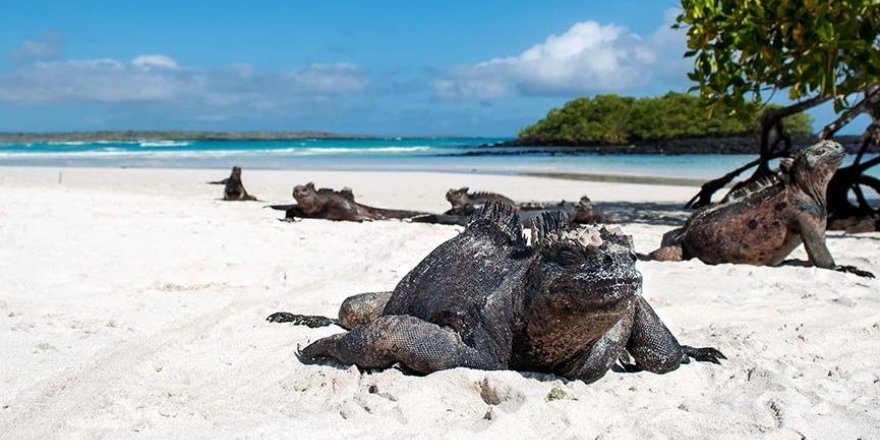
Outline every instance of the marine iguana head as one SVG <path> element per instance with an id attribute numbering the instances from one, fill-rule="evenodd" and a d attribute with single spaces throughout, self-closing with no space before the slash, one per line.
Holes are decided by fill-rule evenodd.
<path id="1" fill-rule="evenodd" d="M 578 223 L 586 223 L 594 220 L 593 205 L 591 201 L 588 196 L 584 196 L 580 198 L 575 210 L 572 214 L 571 221 Z"/>
<path id="2" fill-rule="evenodd" d="M 469 187 L 463 187 L 458 189 L 452 189 L 448 190 L 446 194 L 446 198 L 452 206 L 453 210 L 471 205 L 472 201 L 468 195 Z"/>
<path id="3" fill-rule="evenodd" d="M 305 185 L 296 185 L 293 189 L 292 195 L 298 202 L 301 198 L 312 197 L 316 195 L 317 191 L 313 183 L 310 182 Z"/>
<path id="4" fill-rule="evenodd" d="M 522 315 L 527 335 L 525 339 L 531 355 L 543 362 L 557 363 L 564 362 L 579 350 L 586 350 L 600 337 L 622 320 L 633 313 L 633 305 L 641 291 L 642 277 L 635 267 L 636 258 L 631 238 L 616 230 L 586 226 L 565 225 L 565 216 L 545 214 L 532 231 L 532 241 L 536 254 L 527 277 L 525 307 Z"/>
<path id="5" fill-rule="evenodd" d="M 826 188 L 833 175 L 841 163 L 845 155 L 845 151 L 839 143 L 827 140 L 823 140 L 799 152 L 789 166 L 788 172 L 790 181 L 818 200 L 824 201 Z"/>
<path id="6" fill-rule="evenodd" d="M 617 228 L 610 230 L 603 227 L 569 225 L 541 232 L 540 226 L 533 230 L 533 244 L 540 253 L 540 293 L 557 299 L 564 308 L 572 312 L 614 308 L 621 302 L 627 302 L 641 291 L 642 276 L 635 266 L 636 256 L 631 237 L 625 235 Z"/>
<path id="7" fill-rule="evenodd" d="M 324 203 L 313 183 L 310 182 L 305 185 L 298 185 L 293 188 L 293 196 L 299 206 L 308 213 L 320 210 Z"/>

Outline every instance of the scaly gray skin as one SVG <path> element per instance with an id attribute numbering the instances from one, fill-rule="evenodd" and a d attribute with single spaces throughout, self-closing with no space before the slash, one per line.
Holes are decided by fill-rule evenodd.
<path id="1" fill-rule="evenodd" d="M 836 265 L 825 243 L 826 211 L 826 186 L 844 157 L 844 149 L 834 141 L 822 141 L 802 151 L 791 161 L 783 163 L 779 175 L 754 192 L 743 191 L 716 205 L 712 205 L 696 211 L 683 226 L 664 235 L 660 248 L 651 253 L 648 257 L 655 260 L 668 261 L 697 258 L 708 264 L 730 263 L 760 265 L 778 265 L 803 242 L 811 263 L 818 267 L 853 273 L 861 276 L 874 277 L 870 273 L 853 267 Z"/>
<path id="2" fill-rule="evenodd" d="M 279 312 L 266 318 L 272 322 L 290 322 L 314 325 L 337 323 L 351 331 L 317 340 L 298 353 L 301 362 L 312 363 L 328 359 L 365 368 L 387 368 L 398 362 L 408 369 L 421 374 L 458 367 L 492 370 L 508 369 L 553 373 L 572 380 L 592 382 L 602 377 L 627 351 L 636 361 L 627 369 L 665 373 L 692 359 L 717 363 L 725 357 L 715 349 L 681 346 L 641 296 L 642 277 L 635 267 L 636 260 L 631 238 L 602 228 L 570 226 L 560 215 L 546 215 L 533 227 L 532 245 L 527 245 L 515 210 L 508 205 L 491 203 L 477 213 L 462 234 L 440 245 L 401 280 L 394 291 L 362 294 L 348 298 L 341 309 L 339 320 Z"/>
<path id="3" fill-rule="evenodd" d="M 477 192 L 469 193 L 469 187 L 463 187 L 458 189 L 451 189 L 447 191 L 446 198 L 453 207 L 443 215 L 453 215 L 470 216 L 478 209 L 489 202 L 499 202 L 513 206 L 517 205 L 512 199 L 500 194 L 488 192 Z"/>
<path id="4" fill-rule="evenodd" d="M 326 188 L 316 189 L 312 182 L 305 185 L 297 185 L 293 190 L 293 196 L 298 203 L 294 205 L 272 205 L 273 209 L 286 210 L 286 219 L 301 218 L 317 218 L 340 221 L 353 221 L 399 219 L 404 219 L 426 214 L 421 212 L 401 210 L 382 209 L 360 204 L 354 200 L 353 192 L 348 188 L 338 191 Z"/>
<path id="5" fill-rule="evenodd" d="M 230 177 L 222 181 L 224 184 L 224 195 L 223 200 L 230 201 L 256 201 L 257 199 L 254 195 L 249 195 L 243 185 L 241 178 L 241 168 L 237 166 L 233 166 Z"/>

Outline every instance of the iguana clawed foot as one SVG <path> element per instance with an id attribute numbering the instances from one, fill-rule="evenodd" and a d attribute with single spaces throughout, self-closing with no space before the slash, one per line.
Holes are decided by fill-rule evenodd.
<path id="1" fill-rule="evenodd" d="M 694 347 L 683 345 L 682 348 L 684 352 L 688 357 L 701 362 L 709 362 L 717 364 L 720 364 L 720 359 L 727 359 L 725 355 L 714 347 Z"/>
<path id="2" fill-rule="evenodd" d="M 620 353 L 618 358 L 618 362 L 624 371 L 628 373 L 633 373 L 643 371 L 633 360 L 629 353 L 625 351 Z"/>
<path id="3" fill-rule="evenodd" d="M 324 359 L 317 357 L 307 355 L 303 353 L 302 348 L 298 343 L 297 348 L 295 355 L 300 362 L 306 365 L 310 365 L 317 364 L 321 363 Z"/>
<path id="4" fill-rule="evenodd" d="M 875 278 L 874 274 L 868 271 L 860 270 L 854 266 L 846 265 L 839 265 L 834 267 L 834 270 L 839 272 L 848 273 L 854 274 L 861 277 L 870 278 Z"/>
<path id="5" fill-rule="evenodd" d="M 681 347 L 684 355 L 681 362 L 683 364 L 689 363 L 691 359 L 700 362 L 709 362 L 720 365 L 720 359 L 727 359 L 725 355 L 717 349 L 712 347 L 694 347 L 683 345 Z M 624 351 L 620 355 L 618 359 L 618 363 L 625 373 L 633 373 L 645 370 L 634 362 L 631 356 L 628 352 Z"/>
<path id="6" fill-rule="evenodd" d="M 333 319 L 322 316 L 306 315 L 302 315 L 285 312 L 277 312 L 270 315 L 266 318 L 266 321 L 277 323 L 291 323 L 294 325 L 304 325 L 311 328 L 315 328 L 338 324 L 338 321 Z"/>

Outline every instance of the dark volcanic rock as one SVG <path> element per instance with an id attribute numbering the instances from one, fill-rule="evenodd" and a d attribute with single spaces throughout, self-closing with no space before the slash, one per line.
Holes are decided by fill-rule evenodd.
<path id="1" fill-rule="evenodd" d="M 667 154 L 671 155 L 686 154 L 757 154 L 761 140 L 757 134 L 716 137 L 695 137 L 648 141 L 640 141 L 625 145 L 596 144 L 592 145 L 567 145 L 563 143 L 540 143 L 525 139 L 518 139 L 501 144 L 485 145 L 485 147 L 518 147 L 518 149 L 507 152 L 496 150 L 483 152 L 478 151 L 469 154 L 478 155 L 563 154 Z M 861 143 L 861 136 L 840 136 L 833 139 L 842 145 L 847 153 L 856 153 Z M 801 135 L 792 135 L 792 143 L 796 151 L 815 143 L 818 138 L 814 135 Z"/>

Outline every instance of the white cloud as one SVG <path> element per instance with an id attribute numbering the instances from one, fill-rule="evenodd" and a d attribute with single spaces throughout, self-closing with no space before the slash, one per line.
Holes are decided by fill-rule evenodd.
<path id="1" fill-rule="evenodd" d="M 187 78 L 162 71 L 150 71 L 132 63 L 125 63 L 111 59 L 92 59 L 62 61 L 40 62 L 24 66 L 0 77 L 0 100 L 22 104 L 37 104 L 85 101 L 104 102 L 159 101 L 173 98 L 188 90 Z"/>
<path id="2" fill-rule="evenodd" d="M 135 57 L 131 62 L 132 65 L 143 68 L 153 68 L 176 69 L 179 67 L 177 61 L 170 57 L 158 54 L 154 54 L 150 55 L 140 55 Z"/>
<path id="3" fill-rule="evenodd" d="M 628 90 L 646 86 L 656 77 L 655 72 L 670 70 L 666 67 L 672 59 L 679 60 L 684 51 L 683 38 L 680 32 L 671 30 L 668 23 L 647 38 L 627 31 L 624 27 L 613 24 L 603 25 L 594 21 L 578 22 L 561 35 L 550 35 L 544 42 L 535 45 L 515 56 L 493 59 L 473 65 L 459 67 L 433 82 L 435 92 L 442 97 L 486 99 L 497 98 L 513 91 L 526 95 L 569 95 L 596 92 Z"/>
<path id="4" fill-rule="evenodd" d="M 48 32 L 40 40 L 26 40 L 17 48 L 10 53 L 10 58 L 16 61 L 22 62 L 51 60 L 59 58 L 63 52 L 64 44 L 64 40 L 63 35 L 57 32 Z"/>
<path id="5" fill-rule="evenodd" d="M 357 66 L 345 63 L 331 64 L 314 64 L 300 67 L 288 72 L 260 72 L 248 64 L 237 64 L 221 69 L 204 69 L 185 66 L 170 57 L 160 54 L 138 55 L 128 62 L 109 59 L 65 60 L 28 63 L 17 67 L 5 74 L 0 74 L 0 102 L 30 105 L 83 102 L 115 103 L 148 102 L 207 106 L 206 111 L 232 107 L 247 107 L 252 109 L 266 111 L 292 103 L 318 99 L 326 95 L 336 96 L 361 92 L 365 88 L 366 76 Z"/>
<path id="6" fill-rule="evenodd" d="M 296 69 L 288 73 L 287 77 L 298 86 L 318 93 L 331 94 L 344 93 L 363 90 L 365 86 L 365 77 L 357 66 L 347 63 L 338 63 L 334 64 L 315 64 Z"/>

